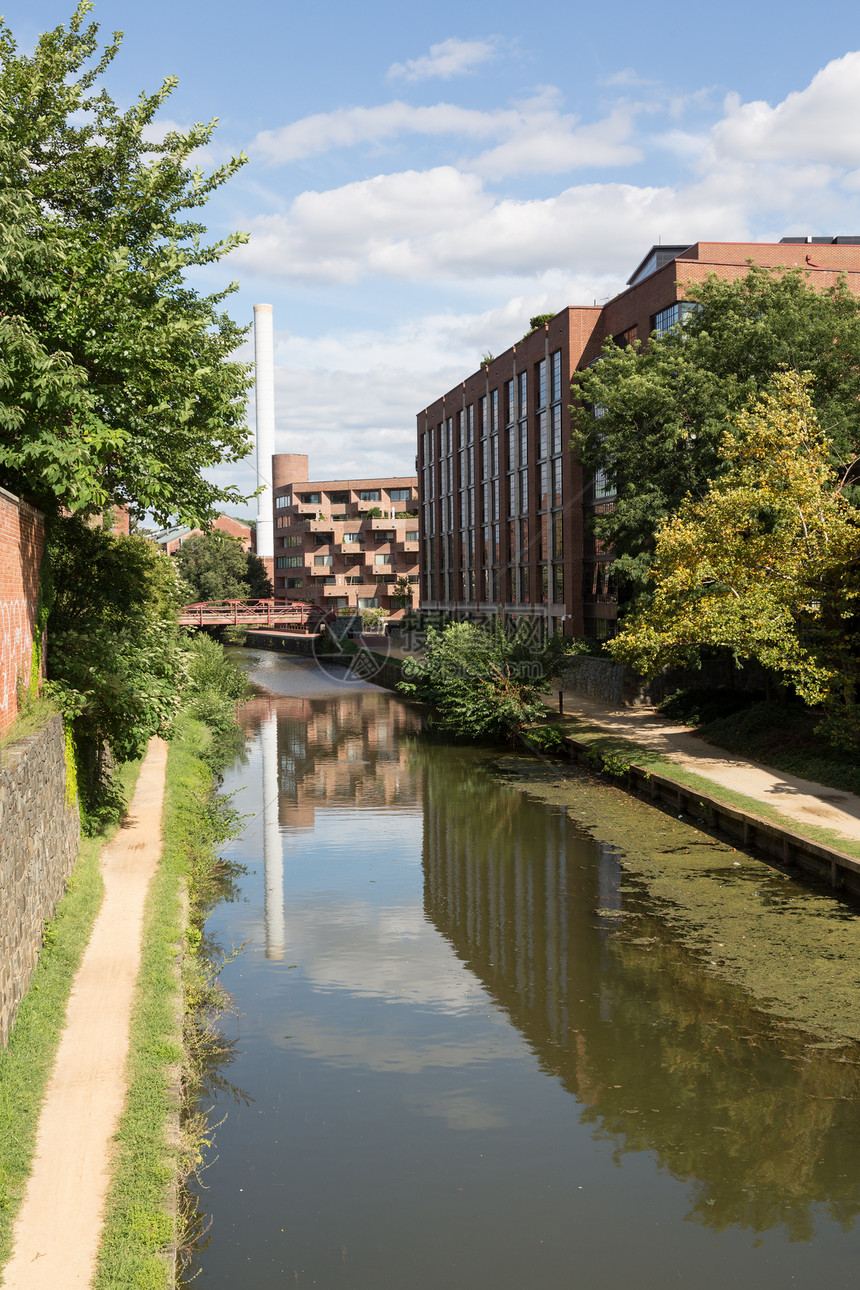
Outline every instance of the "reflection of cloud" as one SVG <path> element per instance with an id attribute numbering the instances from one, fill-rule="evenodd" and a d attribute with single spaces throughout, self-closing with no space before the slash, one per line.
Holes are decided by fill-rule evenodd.
<path id="1" fill-rule="evenodd" d="M 451 1015 L 461 1015 L 485 1002 L 485 991 L 451 954 L 447 943 L 426 920 L 421 906 L 394 906 L 379 908 L 358 898 L 316 904 L 288 914 L 287 942 L 311 986 L 322 992 L 343 991 L 358 997 L 387 999 Z"/>
<path id="2" fill-rule="evenodd" d="M 268 1037 L 275 1047 L 299 1049 L 308 1056 L 338 1068 L 413 1075 L 432 1069 L 460 1069 L 523 1056 L 525 1047 L 516 1032 L 501 1028 L 492 1032 L 492 1042 L 482 1047 L 471 1026 L 460 1041 L 449 1029 L 442 1033 L 406 1034 L 386 1034 L 374 1029 L 367 1033 L 351 1032 L 341 1023 L 327 1026 L 317 1018 L 291 1015 L 289 1019 L 289 1037 L 283 1036 L 284 1019 L 280 1018 L 273 1023 L 278 1029 Z M 460 1094 L 446 1107 L 446 1095 L 414 1104 L 416 1109 L 445 1118 L 455 1127 L 467 1128 L 490 1127 L 490 1117 L 498 1117 L 498 1112 Z M 459 1115 L 460 1125 L 453 1125 Z M 487 1125 L 479 1123 L 482 1116 Z"/>
<path id="3" fill-rule="evenodd" d="M 465 1090 L 453 1090 L 410 1103 L 413 1111 L 443 1119 L 449 1128 L 456 1130 L 485 1130 L 507 1128 L 510 1122 L 509 1118 L 498 1109 L 483 1102 L 480 1097 Z"/>

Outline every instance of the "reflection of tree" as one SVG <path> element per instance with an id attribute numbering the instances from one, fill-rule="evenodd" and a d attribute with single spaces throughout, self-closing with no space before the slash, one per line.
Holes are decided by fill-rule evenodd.
<path id="1" fill-rule="evenodd" d="M 579 833 L 562 815 L 467 770 L 459 753 L 426 749 L 420 756 L 425 774 L 425 911 L 490 991 L 530 1043 L 541 1064 L 584 1104 L 582 1114 L 599 1138 L 615 1142 L 619 1160 L 626 1151 L 654 1151 L 664 1169 L 691 1184 L 691 1219 L 718 1230 L 734 1224 L 758 1232 L 781 1225 L 795 1241 L 813 1236 L 813 1206 L 822 1206 L 842 1227 L 851 1228 L 860 1205 L 854 1144 L 860 1070 L 855 1047 L 829 1052 L 759 1013 L 743 993 L 710 975 L 653 914 L 645 898 L 626 882 L 622 890 L 616 852 Z"/>

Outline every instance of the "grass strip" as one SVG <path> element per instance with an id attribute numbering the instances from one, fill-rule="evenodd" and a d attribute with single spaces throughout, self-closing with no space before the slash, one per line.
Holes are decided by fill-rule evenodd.
<path id="1" fill-rule="evenodd" d="M 103 884 L 99 868 L 99 853 L 118 828 L 115 824 L 96 836 L 81 839 L 78 859 L 53 919 L 47 924 L 40 958 L 5 1048 L 0 1049 L 0 1268 L 10 1258 L 13 1228 L 30 1171 L 41 1109 L 65 1021 L 67 1000 L 103 898 Z M 122 765 L 117 776 L 126 800 L 130 800 L 140 770 L 140 760 Z"/>
<path id="2" fill-rule="evenodd" d="M 682 786 L 707 794 L 722 803 L 759 817 L 808 839 L 828 846 L 860 859 L 860 841 L 846 836 L 837 831 L 806 823 L 786 815 L 767 803 L 727 788 L 713 780 L 689 771 L 651 749 L 623 736 L 612 734 L 582 718 L 566 717 L 552 720 L 563 732 L 593 747 L 611 762 L 621 758 L 650 771 L 655 771 Z"/>
<path id="3" fill-rule="evenodd" d="M 174 1284 L 174 1261 L 177 1236 L 176 1185 L 195 1166 L 198 1144 L 176 1133 L 180 1108 L 177 1093 L 177 1070 L 188 1081 L 188 1055 L 183 1043 L 182 1018 L 187 1022 L 190 994 L 198 998 L 201 969 L 196 955 L 200 939 L 193 914 L 197 895 L 216 862 L 215 845 L 224 838 L 223 826 L 213 805 L 214 774 L 205 760 L 213 738 L 203 723 L 184 716 L 179 718 L 168 756 L 161 864 L 149 890 L 144 925 L 143 955 L 133 1008 L 127 1073 L 128 1095 L 115 1139 L 112 1174 L 94 1286 L 95 1290 L 161 1290 Z"/>

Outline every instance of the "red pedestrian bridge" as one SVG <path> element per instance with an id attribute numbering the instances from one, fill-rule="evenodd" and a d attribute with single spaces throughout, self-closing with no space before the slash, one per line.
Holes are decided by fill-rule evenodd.
<path id="1" fill-rule="evenodd" d="M 210 602 L 199 602 L 182 607 L 179 612 L 179 624 L 188 627 L 228 626 L 257 627 L 269 627 L 314 634 L 318 632 L 323 624 L 332 620 L 335 613 L 304 602 L 270 599 L 228 600 Z"/>

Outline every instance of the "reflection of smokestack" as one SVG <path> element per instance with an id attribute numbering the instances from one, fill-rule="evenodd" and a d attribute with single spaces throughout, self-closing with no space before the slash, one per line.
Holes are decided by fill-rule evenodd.
<path id="1" fill-rule="evenodd" d="M 254 309 L 255 361 L 256 373 L 256 459 L 257 485 L 262 487 L 258 500 L 256 527 L 256 552 L 264 561 L 273 562 L 274 553 L 273 538 L 273 502 L 271 482 L 272 462 L 275 446 L 273 327 L 273 313 L 271 304 L 255 304 Z"/>
<path id="2" fill-rule="evenodd" d="M 282 841 L 279 824 L 279 803 L 277 725 L 276 713 L 272 711 L 262 724 L 260 733 L 263 768 L 265 906 L 266 956 L 271 959 L 282 959 L 285 947 L 285 934 Z"/>

